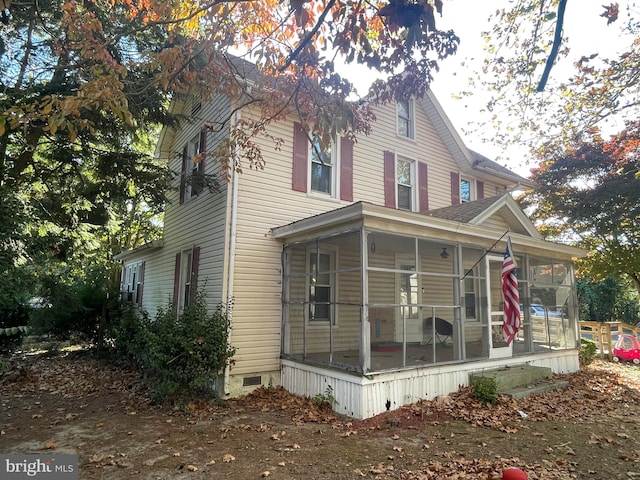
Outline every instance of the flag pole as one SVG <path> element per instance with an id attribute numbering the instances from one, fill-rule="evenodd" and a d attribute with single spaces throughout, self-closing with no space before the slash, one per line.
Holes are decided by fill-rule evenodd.
<path id="1" fill-rule="evenodd" d="M 489 254 L 493 249 L 510 231 L 510 229 L 509 229 L 503 233 L 493 244 L 478 260 L 464 275 L 459 281 L 463 281 L 473 270 L 482 260 L 485 256 Z"/>

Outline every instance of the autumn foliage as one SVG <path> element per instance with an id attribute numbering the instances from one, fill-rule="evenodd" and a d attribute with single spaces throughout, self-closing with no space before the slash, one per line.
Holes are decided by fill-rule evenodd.
<path id="1" fill-rule="evenodd" d="M 592 252 L 582 266 L 583 273 L 598 279 L 605 279 L 608 275 L 625 276 L 631 280 L 636 290 L 640 290 L 640 269 L 638 245 L 640 245 L 640 182 L 638 161 L 640 150 L 640 122 L 628 122 L 625 129 L 605 140 L 597 128 L 591 129 L 589 140 L 574 142 L 564 150 L 544 150 L 540 152 L 541 166 L 533 172 L 532 178 L 539 187 L 525 198 L 525 202 L 532 207 L 533 214 L 541 223 L 541 230 L 545 235 L 576 242 Z"/>

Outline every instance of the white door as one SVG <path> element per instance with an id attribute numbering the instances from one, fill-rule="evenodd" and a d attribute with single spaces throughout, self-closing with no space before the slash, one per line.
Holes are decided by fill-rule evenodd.
<path id="1" fill-rule="evenodd" d="M 488 293 L 487 291 L 489 318 L 489 358 L 499 358 L 510 357 L 512 354 L 512 343 L 508 345 L 502 338 L 502 328 L 504 316 L 503 309 L 502 284 L 502 279 L 501 275 L 502 271 L 503 258 L 496 256 L 487 256 L 489 276 L 487 284 Z"/>
<path id="2" fill-rule="evenodd" d="M 396 268 L 405 271 L 396 275 L 396 296 L 398 305 L 396 322 L 395 335 L 396 341 L 402 342 L 406 337 L 406 341 L 410 343 L 418 343 L 423 341 L 422 320 L 420 317 L 418 305 L 420 302 L 420 288 L 418 275 L 415 272 L 415 260 L 411 257 L 404 259 L 400 257 L 396 259 Z"/>

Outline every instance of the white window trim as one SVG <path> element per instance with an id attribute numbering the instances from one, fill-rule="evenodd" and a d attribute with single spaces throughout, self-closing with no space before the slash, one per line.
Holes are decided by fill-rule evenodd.
<path id="1" fill-rule="evenodd" d="M 476 200 L 476 195 L 475 180 L 465 177 L 464 178 L 461 174 L 460 178 L 459 187 L 460 203 L 465 203 Z M 469 200 L 463 199 L 462 185 L 463 181 L 469 183 Z"/>
<path id="2" fill-rule="evenodd" d="M 180 268 L 179 290 L 178 303 L 178 311 L 182 313 L 187 305 L 185 301 L 186 297 L 187 299 L 186 292 L 187 285 L 191 289 L 191 273 L 193 269 L 193 249 L 190 249 L 181 251 Z"/>
<path id="3" fill-rule="evenodd" d="M 396 205 L 399 210 L 415 212 L 418 210 L 418 196 L 417 173 L 417 161 L 409 157 L 400 154 L 396 154 L 394 168 L 395 166 L 395 179 L 394 177 L 395 189 Z M 398 165 L 400 161 L 410 162 L 411 188 L 411 208 L 408 210 L 399 207 L 398 182 Z"/>
<path id="4" fill-rule="evenodd" d="M 410 265 L 415 263 L 416 259 L 414 255 L 402 253 L 396 253 L 395 258 L 395 266 L 396 270 L 401 270 L 403 265 Z M 417 277 L 417 303 L 422 304 L 422 275 L 419 274 L 419 264 L 414 266 L 414 272 Z M 400 306 L 401 286 L 401 276 L 407 273 L 397 272 L 396 275 L 396 293 L 395 295 L 396 301 Z M 402 320 L 401 312 L 398 312 L 399 320 Z M 418 314 L 420 317 L 420 310 L 418 310 Z M 420 262 L 420 258 L 418 258 L 418 262 Z"/>
<path id="5" fill-rule="evenodd" d="M 340 187 L 340 143 L 333 138 L 331 145 L 331 167 L 332 171 L 331 182 L 331 193 L 314 190 L 312 189 L 313 159 L 313 147 L 310 141 L 308 143 L 307 172 L 307 192 L 312 195 L 316 195 L 325 198 L 340 198 L 339 185 Z"/>
<path id="6" fill-rule="evenodd" d="M 143 261 L 138 261 L 124 265 L 124 273 L 121 288 L 122 297 L 124 301 L 139 304 L 138 293 L 138 289 L 141 284 L 140 279 L 143 263 Z"/>
<path id="7" fill-rule="evenodd" d="M 201 141 L 200 132 L 191 138 L 187 144 L 187 162 L 185 174 L 188 177 L 198 172 L 199 167 L 198 163 L 194 163 L 193 160 L 201 151 L 200 139 Z M 192 186 L 189 182 L 185 187 L 185 201 L 187 201 L 199 195 L 193 194 Z"/>
<path id="8" fill-rule="evenodd" d="M 407 100 L 409 112 L 408 124 L 408 135 L 400 134 L 400 101 L 396 102 L 396 135 L 400 138 L 415 141 L 416 137 L 415 120 L 415 104 L 414 99 Z"/>
<path id="9" fill-rule="evenodd" d="M 468 275 L 464 279 L 461 283 L 462 287 L 462 292 L 465 298 L 465 308 L 466 306 L 466 297 L 467 291 L 465 282 L 469 280 L 473 282 L 473 293 L 475 297 L 475 317 L 466 317 L 466 310 L 464 311 L 465 319 L 468 323 L 475 325 L 480 323 L 481 319 L 481 309 L 480 300 L 482 296 L 481 288 L 480 267 L 481 266 L 477 265 L 474 267 L 475 273 L 470 266 L 464 266 L 464 275 Z M 469 275 L 466 274 L 469 270 Z"/>
<path id="10" fill-rule="evenodd" d="M 310 289 L 311 285 L 310 276 L 306 274 L 305 287 L 305 306 L 304 310 L 305 324 L 311 328 L 319 328 L 326 329 L 338 327 L 338 320 L 335 309 L 335 302 L 336 294 L 339 288 L 336 273 L 330 273 L 330 288 L 331 286 L 330 299 L 330 321 L 318 320 L 311 320 L 309 315 L 310 295 Z M 334 246 L 323 246 L 320 250 L 320 254 L 330 254 L 331 270 L 335 271 L 339 262 L 338 253 L 338 248 Z M 315 254 L 317 249 L 311 246 L 306 249 L 305 264 L 305 269 L 309 271 L 309 259 L 311 254 Z"/>

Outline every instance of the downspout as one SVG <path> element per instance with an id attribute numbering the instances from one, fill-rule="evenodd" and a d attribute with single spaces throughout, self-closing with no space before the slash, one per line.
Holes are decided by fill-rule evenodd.
<path id="1" fill-rule="evenodd" d="M 228 344 L 231 344 L 233 314 L 232 303 L 234 292 L 235 256 L 237 232 L 237 212 L 238 190 L 238 174 L 236 171 L 235 164 L 238 153 L 238 148 L 236 144 L 234 151 L 234 157 L 232 160 L 231 176 L 230 180 L 232 189 L 230 211 L 230 229 L 228 253 L 229 258 L 227 269 L 227 314 L 229 319 L 228 340 Z M 230 375 L 230 365 L 228 361 L 224 373 L 224 395 L 228 396 L 230 393 L 228 388 Z M 233 128 L 236 126 L 239 118 L 239 111 L 234 112 Z"/>

